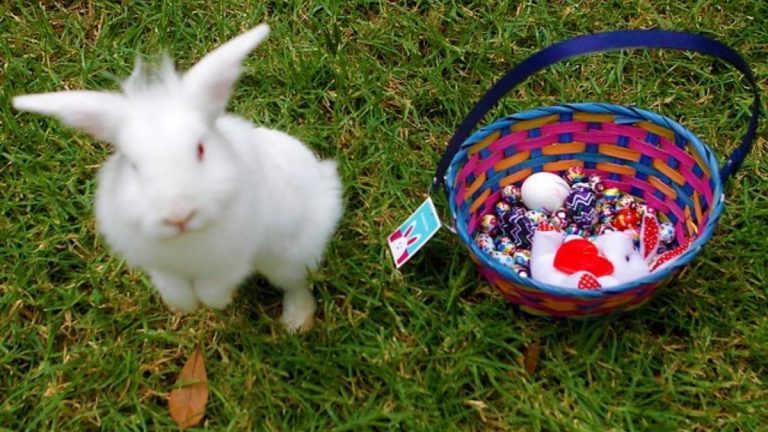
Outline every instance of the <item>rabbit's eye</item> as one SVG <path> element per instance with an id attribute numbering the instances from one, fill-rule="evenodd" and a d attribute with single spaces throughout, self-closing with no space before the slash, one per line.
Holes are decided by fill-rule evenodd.
<path id="1" fill-rule="evenodd" d="M 197 150 L 197 157 L 198 161 L 202 161 L 204 157 L 205 149 L 203 144 L 202 143 L 198 143 Z"/>
<path id="2" fill-rule="evenodd" d="M 625 257 L 626 262 L 630 262 L 630 256 L 628 255 L 626 256 Z"/>

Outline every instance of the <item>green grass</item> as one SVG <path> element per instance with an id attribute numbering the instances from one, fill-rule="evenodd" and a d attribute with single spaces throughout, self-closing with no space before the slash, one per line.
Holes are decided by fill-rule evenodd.
<path id="1" fill-rule="evenodd" d="M 714 239 L 694 264 L 644 308 L 630 314 L 588 321 L 547 320 L 526 315 L 504 303 L 499 294 L 478 278 L 457 238 L 444 231 L 402 271 L 393 270 L 383 238 L 421 202 L 447 138 L 486 88 L 505 71 L 544 45 L 581 33 L 620 28 L 658 27 L 701 32 L 715 36 L 744 53 L 766 90 L 768 47 L 768 5 L 760 1 L 376 2 L 297 1 L 285 2 L 104 2 L 51 1 L 41 2 L 4 1 L 0 30 L 0 425 L 8 430 L 176 430 L 166 410 L 167 395 L 185 359 L 199 340 L 204 346 L 212 392 L 204 428 L 211 430 L 648 430 L 743 431 L 768 429 L 768 330 L 766 288 L 768 284 L 768 165 L 764 135 L 727 191 L 728 206 Z M 91 207 L 97 170 L 110 148 L 49 119 L 11 111 L 10 96 L 68 88 L 114 89 L 140 53 L 155 55 L 165 48 L 184 69 L 219 43 L 266 19 L 273 27 L 272 37 L 250 58 L 230 108 L 262 125 L 283 129 L 303 139 L 321 155 L 338 159 L 346 187 L 347 212 L 315 282 L 320 322 L 302 337 L 286 334 L 277 321 L 279 294 L 255 279 L 244 286 L 234 305 L 222 312 L 202 311 L 185 317 L 169 314 L 143 276 L 109 252 L 95 230 Z M 604 101 L 642 106 L 681 120 L 723 155 L 736 144 L 748 117 L 749 96 L 738 74 L 704 57 L 684 54 L 624 52 L 571 61 L 541 73 L 513 92 L 492 116 L 565 101 Z M 534 339 L 542 344 L 537 374 L 527 376 L 521 354 Z"/>

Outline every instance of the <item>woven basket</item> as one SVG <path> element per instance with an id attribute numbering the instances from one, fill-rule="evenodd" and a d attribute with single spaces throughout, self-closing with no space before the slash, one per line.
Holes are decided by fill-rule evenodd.
<path id="1" fill-rule="evenodd" d="M 639 30 L 604 33 L 571 39 L 552 46 L 530 57 L 496 83 L 470 113 L 453 138 L 438 167 L 432 190 L 444 184 L 455 229 L 483 276 L 511 302 L 531 313 L 554 316 L 592 316 L 636 308 L 647 302 L 661 286 L 698 255 L 713 233 L 724 208 L 724 183 L 739 167 L 751 147 L 757 124 L 760 102 L 752 72 L 739 54 L 719 42 L 699 35 L 655 30 Z M 500 198 L 502 187 L 511 184 L 519 185 L 532 173 L 546 171 L 561 174 L 571 166 L 582 166 L 588 174 L 599 174 L 607 187 L 616 187 L 650 204 L 674 224 L 678 241 L 692 240 L 688 249 L 671 265 L 632 282 L 608 288 L 581 290 L 558 287 L 520 276 L 482 251 L 473 240 L 481 219 Z M 666 117 L 636 108 L 597 103 L 577 103 L 537 109 L 505 117 L 471 133 L 482 118 L 509 90 L 535 72 L 559 61 L 583 54 L 626 48 L 667 48 L 699 52 L 723 59 L 743 73 L 751 85 L 755 97 L 748 133 L 721 170 L 712 150 L 684 126 Z"/>

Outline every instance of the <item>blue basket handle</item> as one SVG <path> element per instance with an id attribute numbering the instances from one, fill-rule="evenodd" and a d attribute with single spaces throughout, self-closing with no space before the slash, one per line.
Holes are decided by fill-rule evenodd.
<path id="1" fill-rule="evenodd" d="M 463 143 L 483 118 L 507 92 L 535 73 L 558 62 L 587 54 L 633 48 L 660 48 L 690 51 L 708 55 L 725 61 L 733 66 L 745 76 L 752 89 L 754 97 L 748 129 L 738 148 L 734 150 L 721 170 L 721 179 L 723 183 L 739 169 L 752 146 L 755 137 L 760 111 L 759 91 L 753 72 L 740 54 L 722 43 L 701 35 L 682 32 L 659 30 L 624 30 L 582 36 L 556 43 L 530 56 L 511 70 L 494 84 L 469 113 L 450 140 L 448 147 L 442 156 L 432 182 L 431 190 L 433 194 L 445 180 L 445 174 L 453 158 Z"/>

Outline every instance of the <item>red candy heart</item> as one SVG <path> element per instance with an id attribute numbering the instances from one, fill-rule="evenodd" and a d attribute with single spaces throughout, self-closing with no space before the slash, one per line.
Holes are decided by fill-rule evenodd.
<path id="1" fill-rule="evenodd" d="M 575 239 L 562 244 L 555 255 L 554 266 L 556 269 L 568 274 L 572 274 L 582 270 L 590 272 L 596 277 L 606 276 L 613 274 L 614 268 L 611 262 L 600 256 L 597 247 L 589 241 L 584 239 Z"/>

